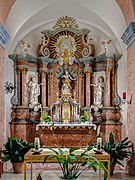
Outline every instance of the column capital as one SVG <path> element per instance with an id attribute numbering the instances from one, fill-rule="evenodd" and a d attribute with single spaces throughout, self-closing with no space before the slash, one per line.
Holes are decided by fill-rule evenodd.
<path id="1" fill-rule="evenodd" d="M 17 74 L 21 74 L 20 73 L 22 69 L 20 68 L 16 68 L 17 72 Z"/>
<path id="2" fill-rule="evenodd" d="M 51 78 L 55 77 L 54 76 L 54 72 L 48 72 L 48 76 Z"/>
<path id="3" fill-rule="evenodd" d="M 39 72 L 43 78 L 46 74 L 46 71 L 39 71 Z"/>
<path id="4" fill-rule="evenodd" d="M 91 70 L 85 70 L 86 77 L 87 76 L 91 76 L 91 72 L 92 74 Z"/>
<path id="5" fill-rule="evenodd" d="M 21 74 L 26 74 L 28 70 L 27 68 L 23 68 L 21 72 L 23 73 Z"/>
<path id="6" fill-rule="evenodd" d="M 111 68 L 105 68 L 105 73 L 111 73 L 109 72 L 113 69 Z"/>
<path id="7" fill-rule="evenodd" d="M 83 71 L 78 71 L 78 73 L 79 77 L 83 77 L 84 73 Z"/>

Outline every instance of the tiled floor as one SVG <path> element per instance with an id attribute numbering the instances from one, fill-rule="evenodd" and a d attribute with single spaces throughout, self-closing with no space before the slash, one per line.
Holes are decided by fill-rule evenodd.
<path id="1" fill-rule="evenodd" d="M 56 171 L 56 172 L 52 170 L 52 171 L 45 170 L 44 172 L 38 171 L 39 173 L 41 172 L 42 179 L 45 180 L 59 180 L 58 176 L 54 173 L 59 173 L 59 171 Z M 11 172 L 7 172 L 2 174 L 1 180 L 23 180 L 23 173 L 21 174 L 15 174 Z M 113 180 L 135 180 L 135 177 L 128 176 L 126 172 L 115 172 L 113 176 L 110 178 Z M 80 180 L 98 180 L 98 178 L 97 174 L 94 173 L 90 171 L 86 171 L 77 179 Z M 36 180 L 36 176 L 37 172 L 34 172 L 33 176 L 33 180 Z M 28 172 L 27 175 L 27 180 L 30 180 L 30 177 Z M 101 179 L 103 180 L 103 176 Z"/>
<path id="2" fill-rule="evenodd" d="M 41 170 L 40 171 L 38 166 L 38 168 L 36 167 L 33 172 L 33 180 L 37 180 L 36 179 L 37 174 L 41 173 L 42 179 L 45 180 L 59 180 L 59 177 L 55 174 L 59 174 L 61 172 L 58 170 Z M 8 163 L 8 167 L 7 169 L 2 175 L 1 180 L 23 180 L 24 178 L 23 172 L 22 174 L 14 174 L 12 170 L 12 166 L 9 164 Z M 129 176 L 127 172 L 119 170 L 115 170 L 114 174 L 115 175 L 111 176 L 111 180 L 135 180 L 135 176 L 133 177 Z M 93 171 L 86 171 L 77 179 L 80 180 L 98 180 L 98 173 L 94 173 Z M 30 171 L 27 171 L 27 180 L 30 180 Z M 103 175 L 101 179 L 102 180 L 103 180 Z M 35 170 L 37 169 L 38 169 L 39 170 Z M 29 167 L 28 168 L 29 170 Z"/>

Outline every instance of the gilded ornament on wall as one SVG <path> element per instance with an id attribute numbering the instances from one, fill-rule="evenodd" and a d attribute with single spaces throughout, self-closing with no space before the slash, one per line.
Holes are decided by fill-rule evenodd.
<path id="1" fill-rule="evenodd" d="M 45 35 L 43 36 L 42 37 L 42 41 L 40 45 L 38 47 L 38 52 L 39 56 L 42 56 L 51 58 L 57 60 L 60 65 L 66 64 L 73 65 L 74 61 L 80 58 L 85 57 L 94 56 L 95 50 L 94 46 L 91 41 L 92 40 L 89 33 L 91 31 L 87 29 L 79 29 L 79 27 L 75 19 L 71 17 L 66 16 L 58 19 L 56 23 L 53 27 L 53 30 L 46 30 L 42 32 Z"/>
<path id="2" fill-rule="evenodd" d="M 79 27 L 78 24 L 77 24 L 75 19 L 71 17 L 66 16 L 64 17 L 60 17 L 57 21 L 53 28 L 55 29 L 64 28 L 78 28 Z"/>
<path id="3" fill-rule="evenodd" d="M 77 49 L 76 46 L 75 38 L 70 35 L 61 35 L 63 36 L 59 36 L 59 38 L 58 38 L 56 43 L 54 44 L 55 48 L 55 50 L 57 53 L 58 58 L 56 59 L 58 60 L 60 65 L 67 64 L 68 62 L 70 66 L 71 65 L 74 63 L 75 57 L 75 53 Z"/>

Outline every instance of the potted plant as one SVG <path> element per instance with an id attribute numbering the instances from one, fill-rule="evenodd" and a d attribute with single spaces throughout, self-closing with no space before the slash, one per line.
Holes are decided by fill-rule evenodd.
<path id="1" fill-rule="evenodd" d="M 113 175 L 115 165 L 118 164 L 122 166 L 124 165 L 121 162 L 121 160 L 124 160 L 124 158 L 129 158 L 133 153 L 134 155 L 134 152 L 130 152 L 129 149 L 130 146 L 132 146 L 128 144 L 132 141 L 128 141 L 128 137 L 127 137 L 123 140 L 117 143 L 115 143 L 114 138 L 114 136 L 112 132 L 109 135 L 109 141 L 105 142 L 102 146 L 102 147 L 106 153 L 107 152 L 109 155 L 110 153 L 110 165 L 111 173 L 109 174 Z"/>
<path id="2" fill-rule="evenodd" d="M 87 147 L 89 148 L 84 149 L 80 155 L 76 155 L 78 154 L 74 152 L 77 150 L 81 150 L 83 149 L 73 147 L 68 149 L 65 155 L 64 154 L 64 150 L 63 152 L 62 148 L 58 147 L 58 151 L 52 148 L 48 148 L 52 151 L 52 154 L 45 157 L 44 161 L 45 163 L 48 159 L 55 158 L 55 159 L 59 164 L 62 171 L 62 174 L 56 174 L 58 175 L 60 179 L 67 179 L 72 180 L 76 179 L 88 168 L 93 168 L 94 171 L 96 171 L 98 167 L 102 168 L 107 171 L 104 165 L 97 160 L 96 158 L 89 154 L 88 153 L 92 148 L 92 146 Z"/>
<path id="3" fill-rule="evenodd" d="M 41 116 L 42 120 L 43 123 L 47 123 L 50 124 L 51 122 L 51 117 L 46 114 L 43 112 L 41 112 Z"/>
<path id="4" fill-rule="evenodd" d="M 34 147 L 34 144 L 23 140 L 23 139 L 20 140 L 16 137 L 8 137 L 6 144 L 4 145 L 5 147 L 6 148 L 2 151 L 4 156 L 3 157 L 3 161 L 5 162 L 10 160 L 13 165 L 14 173 L 18 174 L 22 172 L 23 168 L 24 155 L 32 148 Z"/>
<path id="5" fill-rule="evenodd" d="M 84 115 L 80 117 L 80 122 L 83 123 L 88 122 L 88 115 L 86 111 L 84 111 Z"/>

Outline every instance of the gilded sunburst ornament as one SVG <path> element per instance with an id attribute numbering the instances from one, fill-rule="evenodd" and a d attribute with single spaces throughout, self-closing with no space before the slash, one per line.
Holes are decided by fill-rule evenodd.
<path id="1" fill-rule="evenodd" d="M 78 24 L 77 24 L 75 19 L 71 17 L 66 16 L 64 17 L 60 17 L 57 21 L 53 28 L 55 29 L 64 28 L 76 28 L 77 29 L 79 27 Z"/>

